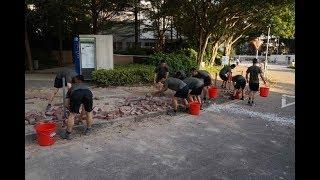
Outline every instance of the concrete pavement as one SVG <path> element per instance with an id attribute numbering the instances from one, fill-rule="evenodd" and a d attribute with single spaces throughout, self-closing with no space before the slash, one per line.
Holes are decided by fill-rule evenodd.
<path id="1" fill-rule="evenodd" d="M 40 147 L 36 144 L 26 145 L 25 158 L 26 179 L 34 180 L 57 179 L 143 179 L 222 179 L 226 180 L 239 179 L 295 179 L 295 105 L 281 108 L 281 98 L 284 93 L 294 95 L 294 84 L 291 72 L 285 72 L 288 77 L 285 82 L 280 79 L 277 87 L 272 88 L 269 98 L 257 97 L 255 107 L 248 106 L 245 101 L 237 100 L 224 104 L 214 105 L 201 112 L 200 116 L 193 116 L 186 114 L 180 115 L 173 118 L 169 116 L 160 116 L 139 121 L 122 123 L 112 123 L 96 130 L 89 136 L 81 135 L 82 131 L 77 131 L 77 136 L 71 141 L 61 140 L 51 147 Z"/>

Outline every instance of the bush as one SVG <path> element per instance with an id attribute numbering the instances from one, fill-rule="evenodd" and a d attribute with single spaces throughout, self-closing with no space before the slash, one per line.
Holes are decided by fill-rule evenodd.
<path id="1" fill-rule="evenodd" d="M 112 70 L 108 70 L 102 69 L 93 71 L 92 75 L 93 79 L 93 81 L 99 84 L 99 85 L 112 86 L 132 85 L 137 84 L 147 84 L 153 82 L 154 72 L 155 66 L 136 64 L 128 64 L 130 65 L 125 65 L 117 66 Z"/>
<path id="2" fill-rule="evenodd" d="M 220 66 L 222 64 L 221 57 L 219 58 L 215 58 L 214 62 L 215 60 L 215 64 Z"/>
<path id="3" fill-rule="evenodd" d="M 150 57 L 147 63 L 147 64 L 155 66 L 158 66 L 161 60 L 165 60 L 167 64 L 169 67 L 169 75 L 172 76 L 176 71 L 180 70 L 184 70 L 185 72 L 189 72 L 192 67 L 196 67 L 197 65 L 196 60 L 194 56 L 194 53 L 190 54 L 190 57 L 189 57 L 183 53 L 179 53 L 175 52 L 177 53 L 164 54 L 166 53 L 157 53 L 151 56 Z"/>
<path id="4" fill-rule="evenodd" d="M 224 66 L 205 66 L 204 69 L 205 70 L 211 73 L 212 74 L 219 73 L 220 71 L 223 67 Z"/>

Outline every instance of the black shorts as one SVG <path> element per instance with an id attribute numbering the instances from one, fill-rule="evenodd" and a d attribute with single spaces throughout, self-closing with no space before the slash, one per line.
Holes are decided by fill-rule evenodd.
<path id="1" fill-rule="evenodd" d="M 249 83 L 249 87 L 251 91 L 259 91 L 259 83 Z"/>
<path id="2" fill-rule="evenodd" d="M 73 91 L 70 95 L 70 112 L 73 113 L 79 113 L 79 110 L 81 106 L 82 103 L 86 112 L 91 112 L 93 109 L 93 96 L 91 91 L 87 89 L 80 89 Z"/>
<path id="3" fill-rule="evenodd" d="M 62 78 L 57 78 L 56 76 L 54 83 L 54 87 L 57 88 L 62 88 L 63 87 L 63 83 Z M 67 86 L 67 81 L 65 77 L 65 86 Z"/>
<path id="4" fill-rule="evenodd" d="M 219 74 L 220 78 L 224 81 L 227 81 L 228 79 L 228 77 L 224 74 Z"/>
<path id="5" fill-rule="evenodd" d="M 175 97 L 187 99 L 188 97 L 189 92 L 189 88 L 190 87 L 186 86 L 185 87 L 177 91 L 176 92 L 174 96 Z"/>
<path id="6" fill-rule="evenodd" d="M 212 85 L 212 81 L 210 77 L 206 77 L 205 79 L 204 77 L 204 86 L 211 86 Z"/>
<path id="7" fill-rule="evenodd" d="M 244 81 L 240 81 L 242 82 L 237 82 L 234 87 L 236 89 L 240 89 L 240 88 L 244 89 L 246 85 L 246 82 Z"/>
<path id="8" fill-rule="evenodd" d="M 189 93 L 192 95 L 198 96 L 201 95 L 202 91 L 204 87 L 205 86 L 202 86 L 197 88 L 191 89 L 193 90 Z"/>

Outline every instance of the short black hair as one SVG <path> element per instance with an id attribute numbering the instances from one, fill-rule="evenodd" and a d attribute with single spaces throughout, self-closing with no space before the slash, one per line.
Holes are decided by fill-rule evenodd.
<path id="1" fill-rule="evenodd" d="M 233 64 L 229 67 L 234 68 L 237 66 L 234 64 Z"/>
<path id="2" fill-rule="evenodd" d="M 192 67 L 190 71 L 193 72 L 191 71 L 196 71 L 198 69 L 194 67 L 193 68 Z"/>
<path id="3" fill-rule="evenodd" d="M 174 77 L 177 78 L 178 78 L 182 75 L 181 71 L 178 71 L 176 72 Z"/>
<path id="4" fill-rule="evenodd" d="M 254 65 L 255 64 L 258 63 L 258 59 L 256 58 L 255 57 L 252 61 Z"/>
<path id="5" fill-rule="evenodd" d="M 74 77 L 77 78 L 75 79 L 82 81 L 84 81 L 84 76 L 82 75 L 78 75 Z"/>

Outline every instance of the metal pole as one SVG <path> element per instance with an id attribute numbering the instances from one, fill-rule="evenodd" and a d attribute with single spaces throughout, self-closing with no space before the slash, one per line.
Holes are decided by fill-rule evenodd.
<path id="1" fill-rule="evenodd" d="M 266 56 L 264 66 L 265 73 L 265 77 L 267 77 L 266 73 L 267 75 L 267 67 L 268 55 L 268 51 L 269 41 L 270 37 L 269 39 L 270 35 L 270 25 L 268 29 L 267 45 L 266 52 Z"/>
<path id="2" fill-rule="evenodd" d="M 65 83 L 66 81 L 64 76 L 62 79 L 63 84 L 62 88 L 63 92 L 63 110 L 64 116 L 66 119 L 66 106 L 65 108 L 66 98 L 65 87 Z"/>

